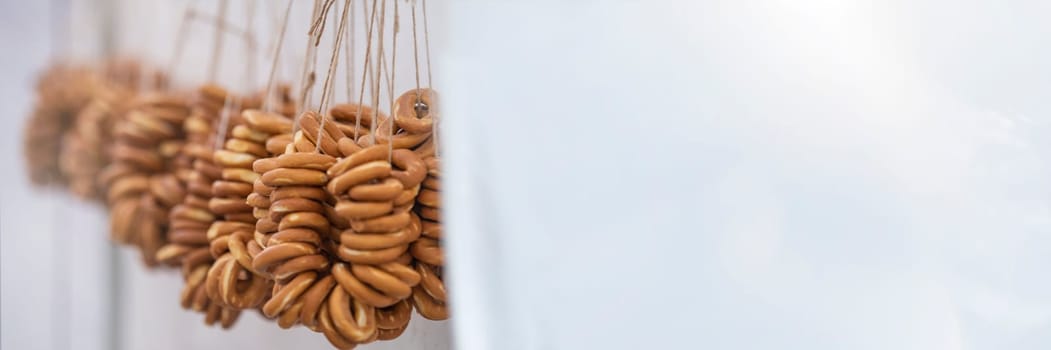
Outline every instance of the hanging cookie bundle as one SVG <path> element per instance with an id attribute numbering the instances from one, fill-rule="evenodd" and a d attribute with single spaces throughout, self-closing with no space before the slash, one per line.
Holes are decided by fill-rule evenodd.
<path id="1" fill-rule="evenodd" d="M 74 117 L 90 100 L 98 78 L 92 71 L 86 68 L 63 64 L 59 64 L 51 67 L 39 77 L 36 86 L 36 101 L 29 119 L 24 128 L 23 150 L 30 181 L 36 185 L 63 185 L 65 181 L 59 162 L 60 153 L 63 149 L 61 142 Z"/>
<path id="2" fill-rule="evenodd" d="M 440 181 L 435 90 L 420 87 L 417 68 L 417 87 L 394 98 L 395 51 L 383 52 L 386 1 L 373 1 L 367 19 L 367 47 L 358 103 L 335 104 L 329 109 L 340 48 L 347 35 L 349 0 L 340 12 L 335 0 L 316 2 L 308 51 L 317 47 L 329 13 L 342 12 L 334 37 L 332 54 L 322 87 L 320 106 L 308 110 L 309 101 L 295 101 L 288 86 L 275 84 L 273 67 L 264 94 L 237 94 L 216 83 L 203 84 L 191 93 L 161 88 L 168 79 L 153 78 L 154 85 L 139 91 L 146 70 L 125 60 L 108 66 L 107 73 L 71 73 L 60 67 L 42 79 L 37 113 L 26 128 L 27 158 L 35 182 L 64 184 L 79 197 L 100 199 L 109 208 L 111 239 L 138 248 L 146 266 L 178 268 L 184 283 L 178 301 L 184 308 L 205 314 L 205 324 L 230 328 L 245 310 L 257 310 L 283 329 L 300 325 L 322 334 L 335 348 L 346 349 L 379 340 L 394 340 L 407 329 L 414 311 L 431 320 L 448 319 L 443 271 Z M 300 96 L 308 99 L 313 81 L 312 65 L 308 65 Z M 385 81 L 389 104 L 380 106 L 381 83 Z M 398 3 L 394 1 L 394 48 L 397 42 Z M 273 59 L 277 66 L 283 32 Z M 371 102 L 363 103 L 368 81 Z M 416 8 L 413 4 L 414 47 Z"/>
<path id="3" fill-rule="evenodd" d="M 173 161 L 182 147 L 183 139 L 182 123 L 191 114 L 188 102 L 181 96 L 154 94 L 140 97 L 133 107 L 116 122 L 114 128 L 115 143 L 110 149 L 111 163 L 101 173 L 99 179 L 107 190 L 107 201 L 111 210 L 111 236 L 117 242 L 134 245 L 142 251 L 143 260 L 149 267 L 156 264 L 156 253 L 164 243 L 168 220 L 168 211 L 182 200 L 185 191 L 173 172 Z"/>

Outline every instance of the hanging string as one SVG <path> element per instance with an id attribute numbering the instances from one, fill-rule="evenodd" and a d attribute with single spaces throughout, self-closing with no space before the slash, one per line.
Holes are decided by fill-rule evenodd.
<path id="1" fill-rule="evenodd" d="M 344 54 L 346 79 L 347 101 L 351 101 L 353 94 L 354 61 L 353 48 L 355 48 L 354 22 L 357 12 L 355 8 L 351 8 L 350 18 L 350 22 L 348 25 L 348 30 L 344 32 L 345 40 L 349 42 L 344 47 Z M 353 2 L 351 2 L 351 7 L 353 7 Z"/>
<path id="2" fill-rule="evenodd" d="M 344 33 L 346 29 L 347 16 L 349 15 L 350 0 L 345 0 L 345 5 L 342 11 L 342 16 L 338 24 L 337 31 L 334 37 L 333 50 L 331 55 L 328 69 L 323 86 L 321 101 L 317 112 L 322 115 L 322 123 L 324 123 L 323 112 L 329 103 L 331 94 L 329 92 L 334 84 L 332 80 L 338 67 L 339 61 L 338 62 L 339 51 L 343 42 Z"/>
<path id="3" fill-rule="evenodd" d="M 293 0 L 287 0 L 286 8 L 275 47 L 270 70 L 267 82 L 266 90 L 264 95 L 263 110 L 268 112 L 272 112 L 274 95 L 275 79 L 278 64 L 286 33 Z"/>
<path id="4" fill-rule="evenodd" d="M 384 55 L 385 21 L 386 0 L 382 0 L 381 3 L 379 22 L 378 44 L 376 56 L 374 59 L 378 62 L 375 66 L 373 75 L 372 98 L 371 104 L 372 108 L 372 113 L 370 117 L 371 133 L 372 136 L 371 141 L 374 146 L 377 142 L 376 128 L 378 127 L 377 121 L 379 112 L 380 86 L 382 79 L 382 71 Z"/>
<path id="5" fill-rule="evenodd" d="M 327 23 L 327 17 L 331 8 L 335 3 L 335 0 L 327 0 L 322 7 L 322 12 L 320 16 L 314 19 L 311 25 L 309 32 L 312 34 L 318 33 L 316 34 L 314 46 L 318 45 L 320 42 L 320 33 L 323 32 Z"/>
<path id="6" fill-rule="evenodd" d="M 396 59 L 397 45 L 397 39 L 399 31 L 399 24 L 398 1 L 394 0 L 394 18 L 392 44 L 392 54 L 391 63 L 389 66 L 389 78 L 387 82 L 388 87 L 389 109 L 390 113 L 393 114 L 394 108 L 394 88 Z M 394 118 L 392 114 L 388 119 L 389 123 L 388 148 L 388 162 L 392 161 L 393 145 L 394 123 Z"/>
<path id="7" fill-rule="evenodd" d="M 315 38 L 319 33 L 315 33 L 311 30 L 307 30 L 310 35 L 310 39 L 307 43 L 306 55 L 304 59 L 303 71 L 301 79 L 300 93 L 299 100 L 301 104 L 301 108 L 294 117 L 293 128 L 292 130 L 293 134 L 298 130 L 298 121 L 301 115 L 308 109 L 309 103 L 307 99 L 308 94 L 314 82 L 314 75 L 313 68 L 311 64 L 312 61 L 316 63 L 314 59 L 316 51 Z M 312 12 L 313 16 L 311 22 L 317 21 L 322 12 L 320 0 L 315 0 Z"/>
<path id="8" fill-rule="evenodd" d="M 240 109 L 240 103 L 238 99 L 234 98 L 232 93 L 227 93 L 221 112 L 219 125 L 216 131 L 216 135 L 214 138 L 215 142 L 213 145 L 215 150 L 218 150 L 222 149 L 225 142 L 230 116 L 233 112 Z"/>
<path id="9" fill-rule="evenodd" d="M 428 26 L 427 13 L 426 0 L 421 0 L 422 4 L 424 28 L 425 50 L 427 70 L 427 74 L 428 78 L 427 83 L 428 88 L 432 88 L 432 74 L 430 58 L 429 37 L 429 31 Z"/>
<path id="10" fill-rule="evenodd" d="M 317 138 L 315 152 L 320 153 L 320 147 L 326 121 L 327 121 L 325 110 L 333 92 L 332 86 L 334 82 L 332 80 L 338 67 L 338 61 L 340 46 L 341 46 L 346 28 L 348 14 L 351 6 L 350 0 L 345 0 L 342 12 L 342 16 L 338 25 L 337 32 L 334 37 L 334 44 L 328 70 L 324 84 L 322 98 L 318 112 L 321 118 Z"/>
<path id="11" fill-rule="evenodd" d="M 256 0 L 246 0 L 246 20 L 244 32 L 244 42 L 246 51 L 248 51 L 250 57 L 245 64 L 244 78 L 242 81 L 245 91 L 249 93 L 248 89 L 255 86 L 255 69 L 257 57 L 256 52 L 254 20 L 256 11 L 255 6 Z"/>
<path id="12" fill-rule="evenodd" d="M 413 48 L 415 71 L 416 93 L 416 104 L 419 104 L 421 100 L 420 93 L 420 82 L 419 61 L 418 48 L 416 10 L 416 0 L 412 0 L 412 16 L 411 14 L 413 36 L 412 34 L 413 42 Z"/>
<path id="13" fill-rule="evenodd" d="M 176 67 L 182 55 L 187 39 L 187 33 L 189 29 L 190 20 L 192 17 L 193 11 L 192 2 L 188 2 L 184 10 L 182 18 L 181 18 L 178 31 L 176 35 L 174 49 L 171 57 L 169 61 L 169 65 L 167 71 L 170 77 L 174 77 Z"/>
<path id="14" fill-rule="evenodd" d="M 423 19 L 424 25 L 424 33 L 425 51 L 427 74 L 427 87 L 432 89 L 432 72 L 430 56 L 429 37 L 429 32 L 427 14 L 426 0 L 421 0 L 422 4 Z M 438 125 L 441 119 L 437 118 L 432 118 L 432 141 L 434 144 L 434 149 L 435 157 L 439 157 L 440 153 L 440 147 Z M 428 113 L 434 113 L 434 115 L 440 115 L 436 106 L 421 105 L 423 104 L 418 102 L 414 109 L 419 113 L 419 108 L 423 107 L 427 108 Z M 432 100 L 432 104 L 437 104 L 437 102 Z"/>
<path id="15" fill-rule="evenodd" d="M 361 87 L 359 93 L 357 116 L 356 118 L 354 132 L 354 140 L 358 139 L 361 120 L 362 105 L 365 91 L 366 78 L 370 76 L 371 53 L 373 32 L 376 15 L 376 6 L 377 0 L 372 0 L 372 10 L 371 12 L 366 35 L 367 43 L 365 55 L 365 59 Z"/>
<path id="16" fill-rule="evenodd" d="M 228 0 L 220 0 L 218 12 L 215 24 L 215 37 L 211 61 L 208 73 L 208 80 L 214 82 L 216 79 L 218 65 L 221 54 L 223 34 L 222 30 L 228 4 Z"/>

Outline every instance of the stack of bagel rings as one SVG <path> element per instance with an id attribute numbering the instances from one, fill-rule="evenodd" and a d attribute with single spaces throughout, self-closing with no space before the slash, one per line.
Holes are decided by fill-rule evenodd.
<path id="1" fill-rule="evenodd" d="M 173 164 L 184 142 L 183 122 L 191 114 L 187 100 L 179 96 L 155 94 L 140 97 L 133 108 L 125 114 L 116 123 L 113 130 L 115 141 L 109 152 L 112 162 L 99 174 L 99 179 L 107 191 L 107 202 L 111 209 L 111 233 L 114 240 L 138 247 L 147 266 L 157 265 L 156 253 L 165 244 L 169 210 L 183 200 L 185 190 L 173 173 Z"/>
<path id="2" fill-rule="evenodd" d="M 246 309 L 258 307 L 266 300 L 274 283 L 267 273 L 254 267 L 254 257 L 262 252 L 262 246 L 253 239 L 257 221 L 255 209 L 246 202 L 253 192 L 255 183 L 262 176 L 253 170 L 253 162 L 270 156 L 265 144 L 271 136 L 290 132 L 293 123 L 283 115 L 255 110 L 245 110 L 241 115 L 242 122 L 235 126 L 223 149 L 215 152 L 213 156 L 217 164 L 222 167 L 222 179 L 213 183 L 213 199 L 209 204 L 213 212 L 223 213 L 226 219 L 213 223 L 208 233 L 212 254 L 217 259 L 209 271 L 206 284 L 209 295 L 226 306 L 238 309 Z"/>
<path id="3" fill-rule="evenodd" d="M 440 184 L 441 176 L 435 134 L 437 93 L 430 89 L 413 89 L 397 97 L 389 116 L 374 106 L 339 104 L 324 112 L 308 111 L 293 115 L 298 108 L 283 86 L 274 112 L 258 110 L 262 98 L 236 95 L 217 85 L 205 84 L 191 93 L 156 92 L 140 93 L 128 84 L 93 92 L 86 101 L 71 91 L 52 92 L 48 99 L 69 98 L 59 107 L 69 120 L 56 158 L 32 166 L 38 182 L 64 184 L 79 197 L 101 199 L 109 210 L 111 240 L 138 248 L 147 267 L 179 268 L 184 283 L 179 297 L 182 308 L 205 314 L 204 323 L 230 329 L 246 310 L 256 310 L 282 328 L 301 326 L 323 335 L 335 348 L 347 349 L 380 340 L 394 340 L 407 330 L 415 309 L 424 319 L 441 320 L 449 318 L 443 274 Z M 49 124 L 27 138 L 35 139 L 56 133 Z M 60 81 L 53 72 L 45 83 L 50 87 Z M 240 108 L 228 108 L 231 100 L 242 101 Z"/>
<path id="4" fill-rule="evenodd" d="M 187 192 L 182 203 L 175 206 L 170 213 L 171 226 L 168 236 L 169 243 L 157 252 L 157 260 L 171 264 L 181 264 L 181 270 L 185 284 L 180 294 L 180 302 L 183 308 L 205 313 L 205 323 L 209 325 L 219 324 L 224 328 L 230 328 L 240 315 L 240 310 L 224 306 L 214 300 L 206 293 L 205 278 L 214 260 L 210 252 L 207 233 L 216 216 L 207 205 L 213 196 L 212 185 L 221 175 L 221 169 L 214 164 L 212 155 L 221 111 L 229 92 L 217 85 L 204 85 L 197 91 L 191 116 L 187 118 L 184 124 L 187 139 L 177 163 L 183 167 L 177 170 L 177 175 L 186 186 Z"/>

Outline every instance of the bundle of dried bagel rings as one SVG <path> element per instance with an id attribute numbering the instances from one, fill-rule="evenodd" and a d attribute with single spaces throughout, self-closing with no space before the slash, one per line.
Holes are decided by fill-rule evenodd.
<path id="1" fill-rule="evenodd" d="M 183 308 L 204 314 L 205 324 L 231 328 L 245 310 L 255 310 L 284 329 L 301 325 L 324 336 L 335 348 L 346 349 L 379 340 L 394 340 L 406 331 L 414 310 L 428 320 L 443 320 L 449 317 L 443 271 L 440 162 L 437 151 L 437 93 L 418 86 L 395 98 L 389 80 L 390 115 L 379 110 L 380 65 L 373 65 L 372 103 L 347 103 L 310 110 L 294 99 L 287 85 L 268 84 L 274 91 L 239 94 L 211 82 L 191 91 L 168 89 L 166 77 L 132 60 L 114 60 L 96 69 L 58 64 L 40 78 L 36 108 L 25 129 L 26 165 L 35 184 L 63 186 L 79 197 L 103 203 L 109 211 L 111 240 L 137 248 L 146 267 L 178 269 L 184 283 L 178 301 Z M 331 66 L 325 92 L 334 72 Z M 338 42 L 331 58 L 336 62 Z"/>

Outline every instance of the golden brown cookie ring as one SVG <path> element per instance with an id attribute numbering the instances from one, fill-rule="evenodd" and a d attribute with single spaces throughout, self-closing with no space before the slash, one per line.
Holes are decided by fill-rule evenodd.
<path id="1" fill-rule="evenodd" d="M 363 149 L 358 145 L 351 139 L 349 137 L 345 137 L 338 141 L 338 147 L 342 155 L 346 157 L 351 155 Z"/>
<path id="2" fill-rule="evenodd" d="M 168 244 L 157 251 L 155 259 L 160 262 L 165 264 L 174 263 L 193 250 L 191 246 L 176 244 Z"/>
<path id="3" fill-rule="evenodd" d="M 254 172 L 262 174 L 280 167 L 275 158 L 263 158 L 259 159 L 252 163 L 252 168 Z"/>
<path id="4" fill-rule="evenodd" d="M 246 245 L 251 239 L 251 233 L 244 231 L 238 231 L 229 237 L 227 241 L 228 247 L 228 251 L 241 266 L 255 274 L 259 274 L 259 271 L 253 269 L 253 260 L 249 253 Z"/>
<path id="5" fill-rule="evenodd" d="M 422 144 L 431 135 L 427 134 L 418 134 L 394 133 L 392 142 L 389 133 L 390 127 L 386 124 L 381 124 L 380 129 L 373 134 L 362 137 L 358 140 L 358 144 L 362 146 L 377 144 L 385 145 L 392 143 L 391 148 L 398 149 L 412 149 Z"/>
<path id="6" fill-rule="evenodd" d="M 414 149 L 413 148 L 413 152 L 417 154 L 421 159 L 432 157 L 436 154 L 436 142 L 434 137 L 432 136 L 425 141 Z"/>
<path id="7" fill-rule="evenodd" d="M 301 130 L 294 133 L 293 140 L 289 147 L 293 148 L 295 152 L 304 153 L 309 153 L 314 152 L 318 150 L 317 146 L 307 138 L 306 138 L 304 134 Z M 287 148 L 286 149 L 286 153 L 288 153 Z"/>
<path id="8" fill-rule="evenodd" d="M 208 182 L 212 179 L 220 178 L 222 174 L 221 175 L 222 168 L 210 161 L 207 161 L 200 159 L 194 161 L 193 166 L 193 170 L 200 172 L 200 174 L 206 177 L 208 179 L 202 179 L 206 182 Z"/>
<path id="9" fill-rule="evenodd" d="M 186 276 L 185 281 L 186 285 L 180 294 L 180 305 L 185 309 L 190 309 L 200 305 L 195 300 L 202 289 L 198 287 L 203 285 L 208 272 L 209 266 L 205 265 L 199 265 L 191 273 L 184 275 Z"/>
<path id="10" fill-rule="evenodd" d="M 418 186 L 427 176 L 427 167 L 424 161 L 411 151 L 403 149 L 398 149 L 393 151 L 391 161 L 396 170 L 392 170 L 391 176 L 401 181 L 405 188 L 412 188 Z"/>
<path id="11" fill-rule="evenodd" d="M 436 239 L 440 239 L 442 236 L 442 223 L 428 220 L 421 220 L 421 224 L 422 226 L 421 231 L 422 235 L 428 237 Z"/>
<path id="12" fill-rule="evenodd" d="M 402 183 L 397 179 L 390 177 L 378 183 L 366 184 L 360 184 L 352 187 L 348 193 L 349 198 L 356 201 L 370 201 L 377 202 L 390 201 L 398 197 L 401 193 L 403 189 Z"/>
<path id="13" fill-rule="evenodd" d="M 300 312 L 299 316 L 300 322 L 311 329 L 315 329 L 317 325 L 318 314 L 320 311 L 324 302 L 336 283 L 335 279 L 331 275 L 327 275 L 316 281 L 300 298 L 303 303 L 303 307 Z"/>
<path id="14" fill-rule="evenodd" d="M 228 243 L 230 236 L 221 236 L 210 240 L 209 245 L 209 251 L 213 258 L 217 259 L 225 254 L 229 251 L 229 247 Z"/>
<path id="15" fill-rule="evenodd" d="M 314 282 L 318 275 L 312 271 L 299 274 L 294 278 L 286 283 L 275 286 L 275 291 L 272 296 L 260 309 L 266 317 L 273 318 L 291 306 Z"/>
<path id="16" fill-rule="evenodd" d="M 232 136 L 239 139 L 250 141 L 261 144 L 267 142 L 270 137 L 270 134 L 256 130 L 250 128 L 244 125 L 236 125 L 232 131 Z"/>
<path id="17" fill-rule="evenodd" d="M 242 213 L 228 214 L 223 215 L 227 221 L 233 221 L 250 224 L 256 222 L 257 220 L 253 215 L 250 210 L 248 210 Z"/>
<path id="18" fill-rule="evenodd" d="M 325 190 L 319 187 L 305 186 L 285 186 L 274 189 L 270 195 L 271 202 L 282 200 L 288 198 L 306 198 L 318 201 L 319 202 L 323 202 L 328 198 Z"/>
<path id="19" fill-rule="evenodd" d="M 221 179 L 232 181 L 238 181 L 251 184 L 258 178 L 260 177 L 260 175 L 247 168 L 242 169 L 240 168 L 223 168 Z"/>
<path id="20" fill-rule="evenodd" d="M 370 291 L 380 293 L 384 295 L 398 300 L 402 300 L 408 297 L 411 293 L 411 288 L 420 282 L 420 277 L 418 273 L 411 268 L 407 266 L 394 263 L 388 263 L 380 265 L 371 265 L 351 264 L 351 273 L 361 282 L 370 287 Z M 374 305 L 378 307 L 385 307 L 390 305 Z"/>
<path id="21" fill-rule="evenodd" d="M 366 285 L 353 275 L 347 264 L 341 263 L 336 263 L 332 269 L 332 274 L 341 287 L 335 289 L 342 289 L 354 296 L 355 300 L 359 300 L 365 304 L 377 307 L 384 307 L 392 305 L 400 300 L 378 292 Z"/>
<path id="22" fill-rule="evenodd" d="M 181 185 L 176 177 L 170 174 L 158 175 L 150 177 L 149 184 L 150 192 L 159 200 L 162 205 L 169 208 L 182 202 L 186 192 Z"/>
<path id="23" fill-rule="evenodd" d="M 126 176 L 116 180 L 109 189 L 107 194 L 107 198 L 110 203 L 114 203 L 123 198 L 137 196 L 148 190 L 149 185 L 149 181 L 146 176 L 137 175 L 133 176 Z"/>
<path id="24" fill-rule="evenodd" d="M 357 343 L 344 337 L 335 327 L 335 326 L 330 315 L 328 303 L 327 302 L 322 304 L 320 311 L 317 316 L 318 321 L 317 326 L 325 336 L 331 345 L 341 350 L 348 350 L 356 348 Z"/>
<path id="25" fill-rule="evenodd" d="M 404 299 L 389 307 L 376 309 L 377 327 L 381 330 L 395 330 L 400 328 L 402 329 L 407 326 L 411 319 L 412 305 L 409 299 Z"/>
<path id="26" fill-rule="evenodd" d="M 326 171 L 336 163 L 336 158 L 328 155 L 315 153 L 290 153 L 280 155 L 274 159 L 278 167 L 291 168 L 308 169 L 320 171 Z M 265 171 L 269 172 L 270 170 Z"/>
<path id="27" fill-rule="evenodd" d="M 327 192 L 336 195 L 342 194 L 347 191 L 350 187 L 389 176 L 391 171 L 391 165 L 385 161 L 373 161 L 355 167 L 331 179 L 326 186 Z"/>
<path id="28" fill-rule="evenodd" d="M 228 259 L 223 266 L 215 265 L 213 268 L 217 266 L 222 270 L 218 287 L 218 291 L 225 305 L 240 309 L 245 309 L 254 307 L 260 304 L 265 298 L 269 282 L 266 278 L 249 272 L 234 259 Z M 238 279 L 243 274 L 247 274 L 248 281 Z"/>
<path id="29" fill-rule="evenodd" d="M 338 201 L 334 210 L 340 217 L 353 220 L 367 219 L 381 216 L 390 213 L 394 205 L 390 202 L 362 202 Z"/>
<path id="30" fill-rule="evenodd" d="M 409 225 L 412 222 L 410 214 L 406 213 L 396 214 L 363 220 L 356 220 L 351 222 L 351 229 L 357 232 L 380 232 L 384 233 L 389 232 L 393 232 Z"/>
<path id="31" fill-rule="evenodd" d="M 207 233 L 208 240 L 214 240 L 223 236 L 227 236 L 239 231 L 246 231 L 250 232 L 254 229 L 252 225 L 244 223 L 227 221 L 217 221 L 212 224 Z"/>
<path id="32" fill-rule="evenodd" d="M 290 134 L 284 134 L 273 136 L 266 140 L 265 146 L 268 152 L 272 154 L 280 154 L 284 152 L 287 146 L 293 142 L 293 135 L 289 133 Z"/>
<path id="33" fill-rule="evenodd" d="M 153 139 L 169 139 L 177 136 L 178 132 L 176 128 L 160 119 L 155 115 L 151 115 L 143 110 L 132 110 L 127 115 L 126 120 Z"/>
<path id="34" fill-rule="evenodd" d="M 260 195 L 269 197 L 274 189 L 273 187 L 267 186 L 261 182 L 258 178 L 253 184 L 253 192 L 254 192 Z"/>
<path id="35" fill-rule="evenodd" d="M 248 213 L 252 212 L 252 207 L 248 206 L 243 199 L 231 198 L 213 197 L 209 202 L 209 208 L 213 213 L 225 215 L 225 214 Z"/>
<path id="36" fill-rule="evenodd" d="M 206 245 L 210 241 L 208 241 L 205 229 L 176 229 L 170 231 L 168 234 L 168 241 L 175 244 L 194 245 Z"/>
<path id="37" fill-rule="evenodd" d="M 271 267 L 282 262 L 296 257 L 317 254 L 318 250 L 316 246 L 304 243 L 286 243 L 266 247 L 264 250 L 253 259 L 253 268 L 258 271 L 266 271 Z"/>
<path id="38" fill-rule="evenodd" d="M 335 327 L 343 337 L 358 343 L 366 343 L 375 339 L 376 335 L 376 328 L 375 309 L 357 299 L 351 299 L 347 291 L 342 288 L 333 288 L 328 298 L 328 310 Z"/>
<path id="39" fill-rule="evenodd" d="M 397 232 L 381 234 L 360 234 L 356 233 L 352 230 L 344 230 L 341 236 L 342 245 L 350 249 L 358 251 L 363 251 L 387 249 L 407 244 L 418 236 L 413 234 L 411 228 L 405 228 Z"/>
<path id="40" fill-rule="evenodd" d="M 293 277 L 303 272 L 312 271 L 319 271 L 327 268 L 330 261 L 329 257 L 319 254 L 309 255 L 296 257 L 285 261 L 270 270 L 270 273 L 275 280 L 282 281 Z"/>
<path id="41" fill-rule="evenodd" d="M 236 197 L 243 198 L 252 194 L 252 185 L 248 183 L 228 181 L 216 181 L 212 187 L 214 196 L 225 197 Z"/>
<path id="42" fill-rule="evenodd" d="M 344 261 L 359 264 L 369 264 L 367 265 L 386 263 L 396 259 L 407 251 L 408 247 L 405 245 L 401 245 L 389 248 L 373 250 L 361 250 L 350 248 L 344 245 L 340 245 L 337 249 L 337 255 Z"/>
<path id="43" fill-rule="evenodd" d="M 225 143 L 224 148 L 231 151 L 253 155 L 260 158 L 269 157 L 270 155 L 263 145 L 249 141 L 236 138 L 230 138 Z"/>
<path id="44" fill-rule="evenodd" d="M 419 285 L 430 295 L 439 301 L 443 301 L 448 300 L 444 283 L 436 270 L 438 267 L 430 265 L 417 263 L 415 269 L 415 271 L 420 275 L 420 281 Z"/>
<path id="45" fill-rule="evenodd" d="M 228 93 L 225 89 L 218 85 L 209 83 L 203 85 L 197 89 L 198 94 L 200 94 L 200 98 L 208 100 L 217 101 L 225 101 Z"/>
<path id="46" fill-rule="evenodd" d="M 411 244 L 410 252 L 418 260 L 431 265 L 442 266 L 444 261 L 442 251 L 438 241 L 432 238 L 422 237 Z"/>
<path id="47" fill-rule="evenodd" d="M 284 215 L 279 223 L 279 230 L 284 230 L 294 228 L 307 228 L 312 229 L 317 232 L 328 232 L 330 223 L 325 216 L 316 212 L 297 212 Z"/>
<path id="48" fill-rule="evenodd" d="M 392 340 L 398 338 L 407 328 L 407 326 L 403 326 L 398 328 L 388 329 L 379 328 L 377 331 L 377 339 L 385 341 Z"/>
<path id="49" fill-rule="evenodd" d="M 260 195 L 259 193 L 253 192 L 248 194 L 246 198 L 246 204 L 255 208 L 266 208 L 270 207 L 271 203 L 270 199 L 264 195 Z M 260 216 L 256 218 L 261 218 Z"/>
<path id="50" fill-rule="evenodd" d="M 267 217 L 259 219 L 256 224 L 256 231 L 262 233 L 270 233 L 277 232 L 279 228 L 278 223 L 271 220 Z"/>
<path id="51" fill-rule="evenodd" d="M 334 164 L 328 169 L 327 174 L 334 177 L 360 165 L 377 161 L 386 161 L 390 156 L 390 151 L 387 147 L 380 145 L 376 145 L 363 148 L 353 153 L 348 155 Z M 342 140 L 340 142 L 346 142 Z"/>
<path id="52" fill-rule="evenodd" d="M 343 133 L 332 121 L 327 121 L 324 126 L 325 130 L 321 134 L 321 140 L 316 140 L 321 127 L 319 119 L 315 113 L 306 114 L 301 118 L 299 122 L 305 137 L 311 142 L 315 144 L 320 142 L 322 151 L 326 154 L 333 155 L 339 155 L 340 153 L 337 143 L 338 140 L 344 137 Z"/>
<path id="53" fill-rule="evenodd" d="M 223 150 L 217 150 L 213 155 L 214 162 L 226 167 L 249 168 L 252 166 L 253 162 L 260 158 L 251 154 L 222 149 Z"/>
<path id="54" fill-rule="evenodd" d="M 353 124 L 360 121 L 360 126 L 364 126 L 366 130 L 371 125 L 372 117 L 376 112 L 372 107 L 358 104 L 337 104 L 330 109 L 330 115 L 338 121 L 349 124 Z M 387 117 L 381 113 L 377 119 L 384 119 Z M 348 136 L 352 136 L 351 134 L 347 134 Z"/>
<path id="55" fill-rule="evenodd" d="M 252 129 L 271 134 L 276 134 L 291 133 L 292 127 L 292 121 L 282 115 L 256 110 L 244 110 L 241 115 L 247 125 Z"/>
<path id="56" fill-rule="evenodd" d="M 298 212 L 322 212 L 324 209 L 323 205 L 317 201 L 305 198 L 284 198 L 273 202 L 272 202 L 269 208 L 270 213 L 269 218 L 274 221 L 280 222 L 285 215 L 288 214 Z"/>
<path id="57" fill-rule="evenodd" d="M 169 215 L 170 221 L 169 229 L 201 229 L 207 231 L 215 217 L 207 210 L 196 207 L 186 204 L 179 204 L 172 208 Z M 205 208 L 208 202 L 205 202 Z"/>
<path id="58" fill-rule="evenodd" d="M 418 213 L 420 217 L 428 220 L 437 221 L 441 221 L 441 216 L 440 209 L 433 207 L 421 206 Z"/>
<path id="59" fill-rule="evenodd" d="M 301 228 L 294 228 L 292 229 L 288 229 L 277 232 L 270 236 L 266 242 L 266 246 L 276 245 L 286 243 L 309 243 L 316 246 L 321 244 L 321 239 L 317 232 L 311 229 Z"/>
<path id="60" fill-rule="evenodd" d="M 431 89 L 416 89 L 406 92 L 397 98 L 393 111 L 394 117 L 398 126 L 410 133 L 429 133 L 433 131 L 434 115 L 434 108 L 437 98 L 437 94 Z M 417 103 L 420 103 L 425 107 L 417 108 Z"/>
<path id="61" fill-rule="evenodd" d="M 185 276 L 190 275 L 193 271 L 195 269 L 202 266 L 206 268 L 210 266 L 211 262 L 214 260 L 206 248 L 195 248 L 183 257 L 181 269 L 183 274 Z"/>
<path id="62" fill-rule="evenodd" d="M 408 206 L 410 210 L 415 201 L 416 197 L 420 187 L 418 185 L 414 187 L 404 189 L 401 194 L 393 200 L 393 204 L 398 207 L 403 206 Z"/>
<path id="63" fill-rule="evenodd" d="M 407 244 L 419 238 L 420 232 L 420 225 L 413 223 L 397 231 L 388 233 L 359 233 L 349 229 L 341 232 L 340 241 L 342 245 L 352 249 L 365 251 L 370 250 L 385 249 Z"/>
<path id="64" fill-rule="evenodd" d="M 440 177 L 440 160 L 436 157 L 429 157 L 424 159 L 428 169 L 428 174 L 432 177 Z M 436 186 L 431 188 L 435 189 L 439 189 L 438 185 L 435 185 Z"/>
<path id="65" fill-rule="evenodd" d="M 296 168 L 279 168 L 267 172 L 261 176 L 262 181 L 265 185 L 274 187 L 299 185 L 302 186 L 318 186 L 323 185 L 328 181 L 328 177 L 324 172 L 316 170 Z"/>
<path id="66" fill-rule="evenodd" d="M 297 324 L 299 320 L 298 317 L 301 311 L 303 305 L 302 302 L 297 302 L 287 308 L 279 314 L 276 320 L 279 327 L 283 329 L 289 329 Z"/>
<path id="67" fill-rule="evenodd" d="M 117 143 L 111 150 L 111 155 L 114 161 L 132 165 L 143 171 L 154 172 L 163 170 L 164 165 L 164 161 L 158 153 L 151 149 L 140 148 L 132 147 L 122 143 Z"/>
<path id="68" fill-rule="evenodd" d="M 440 207 L 441 202 L 440 197 L 440 193 L 437 191 L 424 188 L 419 193 L 417 197 L 417 203 L 425 206 L 432 207 Z"/>
<path id="69" fill-rule="evenodd" d="M 447 307 L 445 303 L 434 298 L 430 295 L 421 287 L 418 286 L 413 289 L 412 300 L 413 304 L 418 313 L 425 318 L 432 320 L 443 320 L 448 319 L 449 315 Z"/>

